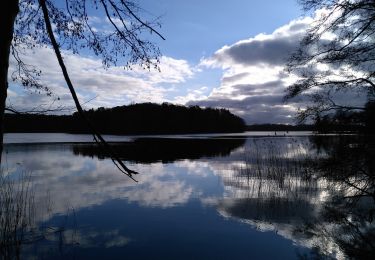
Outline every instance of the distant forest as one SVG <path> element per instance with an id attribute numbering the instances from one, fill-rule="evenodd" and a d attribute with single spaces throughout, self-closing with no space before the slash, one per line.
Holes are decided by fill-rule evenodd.
<path id="1" fill-rule="evenodd" d="M 195 133 L 241 132 L 247 129 L 244 120 L 225 109 L 203 108 L 196 106 L 189 107 L 165 103 L 161 104 L 147 103 L 141 104 L 134 104 L 109 108 L 90 109 L 85 112 L 88 117 L 99 131 L 104 134 L 170 134 Z M 77 113 L 70 115 L 46 115 L 24 114 L 5 114 L 5 132 L 54 132 L 77 133 L 89 133 L 87 126 Z"/>
<path id="2" fill-rule="evenodd" d="M 255 124 L 251 125 L 248 125 L 246 128 L 247 131 L 316 131 L 316 126 L 314 125 L 301 124 L 299 125 L 276 124 Z"/>

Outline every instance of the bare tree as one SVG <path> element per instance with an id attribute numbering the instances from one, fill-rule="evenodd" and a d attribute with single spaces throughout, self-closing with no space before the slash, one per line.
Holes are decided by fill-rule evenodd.
<path id="1" fill-rule="evenodd" d="M 67 84 L 78 111 L 86 121 L 96 141 L 106 149 L 117 166 L 130 176 L 135 172 L 127 168 L 101 136 L 90 123 L 85 116 L 71 81 L 60 50 L 64 49 L 76 53 L 85 48 L 101 58 L 105 67 L 122 63 L 128 67 L 134 64 L 138 64 L 146 69 L 157 68 L 159 63 L 160 51 L 154 44 L 144 38 L 144 32 L 148 32 L 164 39 L 162 35 L 155 29 L 160 26 L 157 18 L 153 21 L 145 21 L 138 16 L 141 10 L 134 2 L 126 0 L 67 0 L 63 1 L 43 0 L 12 0 L 2 6 L 0 16 L 1 27 L 0 32 L 0 125 L 0 145 L 2 149 L 5 103 L 7 95 L 8 80 L 9 57 L 11 53 L 17 62 L 18 68 L 11 76 L 12 80 L 19 80 L 23 86 L 43 91 L 50 95 L 50 89 L 39 81 L 41 71 L 37 68 L 23 62 L 19 54 L 23 50 L 30 48 L 51 46 L 55 53 Z M 98 9 L 102 12 L 112 27 L 111 31 L 95 29 L 89 21 Z"/>
<path id="2" fill-rule="evenodd" d="M 285 99 L 289 100 L 298 96 L 307 97 L 307 105 L 299 111 L 298 117 L 300 121 L 339 110 L 344 111 L 360 111 L 365 110 L 365 106 L 351 103 L 341 103 L 334 97 L 338 94 L 344 95 L 355 92 L 364 94 L 369 102 L 374 101 L 375 97 L 375 4 L 374 0 L 298 0 L 306 11 L 319 11 L 320 15 L 301 42 L 298 50 L 292 56 L 287 66 L 287 70 L 298 75 L 300 80 L 288 87 Z"/>

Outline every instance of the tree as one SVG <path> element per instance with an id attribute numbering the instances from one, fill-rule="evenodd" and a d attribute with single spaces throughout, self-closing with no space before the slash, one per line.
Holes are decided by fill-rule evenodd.
<path id="1" fill-rule="evenodd" d="M 338 110 L 345 111 L 365 111 L 365 105 L 354 104 L 349 102 L 343 103 L 343 99 L 349 99 L 349 94 L 358 93 L 364 95 L 368 102 L 373 102 L 375 98 L 375 4 L 374 0 L 299 0 L 305 11 L 316 11 L 316 19 L 300 43 L 300 47 L 291 57 L 287 66 L 287 71 L 296 74 L 299 78 L 296 82 L 288 87 L 285 99 L 289 100 L 299 96 L 307 99 L 307 106 L 299 110 L 298 118 L 301 122 L 308 118 L 318 118 L 322 115 Z M 338 99 L 338 94 L 345 98 Z"/>
<path id="2" fill-rule="evenodd" d="M 155 34 L 164 39 L 154 28 L 161 25 L 156 21 L 143 21 L 138 15 L 140 8 L 133 2 L 126 0 L 66 0 L 62 1 L 44 0 L 11 0 L 2 6 L 0 13 L 0 21 L 1 25 L 0 36 L 0 140 L 1 153 L 3 141 L 3 123 L 8 84 L 9 57 L 11 53 L 19 65 L 16 73 L 11 75 L 13 80 L 19 80 L 23 86 L 45 91 L 47 94 L 51 94 L 49 87 L 44 85 L 37 79 L 41 72 L 36 68 L 23 62 L 19 54 L 23 49 L 49 46 L 53 48 L 78 111 L 86 121 L 93 134 L 95 140 L 103 145 L 107 152 L 112 154 L 111 158 L 130 176 L 134 172 L 128 169 L 117 157 L 105 141 L 87 119 L 82 109 L 71 81 L 60 50 L 62 48 L 77 54 L 82 49 L 86 49 L 101 58 L 104 66 L 108 66 L 123 63 L 127 66 L 138 64 L 147 69 L 158 66 L 160 53 L 158 48 L 150 41 L 143 39 L 145 30 Z M 90 23 L 90 17 L 99 10 L 104 13 L 112 27 L 112 31 L 100 31 L 94 29 Z"/>

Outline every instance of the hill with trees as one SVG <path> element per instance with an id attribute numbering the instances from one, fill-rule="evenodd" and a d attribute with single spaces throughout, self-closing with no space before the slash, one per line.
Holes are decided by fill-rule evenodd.
<path id="1" fill-rule="evenodd" d="M 86 115 L 95 126 L 100 133 L 107 134 L 172 134 L 195 133 L 241 132 L 245 130 L 245 122 L 239 117 L 231 113 L 225 109 L 203 108 L 196 106 L 189 107 L 167 103 L 160 104 L 148 103 L 144 103 L 110 108 L 104 108 L 92 109 L 85 111 Z M 75 113 L 71 115 L 43 115 L 21 114 L 5 114 L 5 132 L 54 132 L 77 133 L 91 133 L 85 124 L 81 119 L 79 113 Z"/>

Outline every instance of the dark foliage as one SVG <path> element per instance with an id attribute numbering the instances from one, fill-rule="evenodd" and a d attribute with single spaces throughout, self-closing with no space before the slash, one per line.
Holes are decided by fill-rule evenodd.
<path id="1" fill-rule="evenodd" d="M 371 197 L 375 200 L 375 162 L 373 158 L 375 157 L 375 140 L 373 136 L 359 135 L 349 135 L 347 136 L 333 136 L 329 138 L 322 136 L 312 136 L 311 139 L 318 151 L 325 151 L 326 156 L 318 161 L 314 165 L 316 170 L 321 173 L 321 175 L 327 178 L 342 182 L 345 191 L 353 190 L 353 196 L 358 197 L 367 196 Z"/>
<path id="2" fill-rule="evenodd" d="M 362 133 L 371 134 L 375 133 L 375 128 L 374 124 L 375 118 L 375 102 L 367 102 L 363 111 L 350 111 L 341 109 L 337 110 L 334 114 L 327 114 L 323 115 L 317 114 L 314 119 L 315 123 L 315 130 L 319 132 L 333 132 L 354 131 Z"/>
<path id="3" fill-rule="evenodd" d="M 150 103 L 145 103 L 111 108 L 100 108 L 93 110 L 85 111 L 86 116 L 97 126 L 97 130 L 105 134 L 166 134 L 189 133 L 230 132 L 240 132 L 245 130 L 245 123 L 241 118 L 232 114 L 227 110 L 223 109 L 201 108 L 197 106 L 188 107 L 164 103 L 162 105 Z M 89 130 L 81 120 L 78 114 L 74 113 L 73 115 L 65 115 L 61 116 L 53 115 L 24 115 L 6 114 L 6 132 L 57 132 L 80 133 L 89 133 Z"/>
<path id="4" fill-rule="evenodd" d="M 305 105 L 299 112 L 298 118 L 301 122 L 307 118 L 314 118 L 317 114 L 324 115 L 333 113 L 338 110 L 347 111 L 364 111 L 364 107 L 348 99 L 343 100 L 337 98 L 337 94 L 350 97 L 350 93 L 362 93 L 363 96 L 367 96 L 367 101 L 373 101 L 375 97 L 375 68 L 373 63 L 375 55 L 374 41 L 375 23 L 375 5 L 373 0 L 300 0 L 301 5 L 308 11 L 324 10 L 314 23 L 300 43 L 300 47 L 290 59 L 287 70 L 299 76 L 299 80 L 287 88 L 286 100 L 299 96 L 304 97 L 306 101 Z"/>
<path id="5" fill-rule="evenodd" d="M 86 1 L 68 0 L 60 1 L 44 0 L 45 4 L 48 9 L 49 17 L 55 34 L 60 39 L 59 48 L 78 54 L 83 49 L 100 58 L 104 66 L 123 64 L 127 66 L 138 64 L 147 69 L 158 66 L 160 54 L 159 48 L 146 38 L 146 31 L 162 37 L 154 28 L 161 28 L 157 17 L 150 21 L 144 21 L 138 16 L 142 9 L 135 2 L 124 0 L 102 0 Z M 41 7 L 41 2 L 37 0 L 19 0 L 19 6 L 20 10 L 14 25 L 13 41 L 11 47 L 11 53 L 16 61 L 17 69 L 13 71 L 10 78 L 14 81 L 19 81 L 25 88 L 31 88 L 38 92 L 45 91 L 49 96 L 53 93 L 40 80 L 41 70 L 31 64 L 24 63 L 22 59 L 25 49 L 30 49 L 44 47 L 52 44 L 47 31 Z M 111 30 L 96 30 L 92 23 L 95 18 L 95 13 L 97 9 L 102 10 L 111 26 Z"/>

